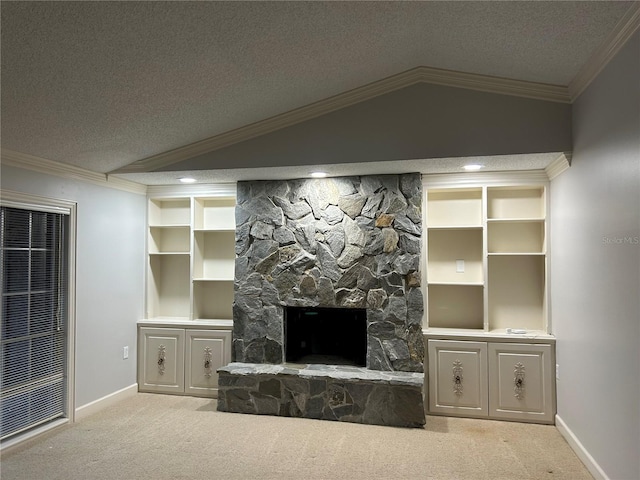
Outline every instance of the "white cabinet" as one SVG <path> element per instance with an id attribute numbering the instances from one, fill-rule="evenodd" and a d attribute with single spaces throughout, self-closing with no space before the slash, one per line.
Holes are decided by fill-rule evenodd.
<path id="1" fill-rule="evenodd" d="M 218 378 L 217 369 L 228 364 L 231 359 L 231 331 L 199 330 L 188 329 L 186 333 L 185 370 L 185 383 L 184 390 L 186 394 L 197 396 L 208 396 L 213 393 L 217 394 Z"/>
<path id="2" fill-rule="evenodd" d="M 232 314 L 234 270 L 235 266 L 235 198 L 215 198 L 193 197 L 194 216 L 193 220 L 192 313 L 192 319 L 232 319 Z"/>
<path id="3" fill-rule="evenodd" d="M 555 414 L 555 385 L 552 370 L 554 352 L 552 343 L 531 343 L 490 342 L 428 339 L 429 413 L 434 414 L 493 418 L 540 423 L 553 423 Z"/>
<path id="4" fill-rule="evenodd" d="M 139 328 L 139 344 L 138 348 L 139 356 L 138 362 L 139 378 L 139 391 L 165 393 L 182 393 L 184 389 L 184 344 L 185 330 L 172 328 Z"/>
<path id="5" fill-rule="evenodd" d="M 148 252 L 147 299 L 147 318 L 160 318 L 164 317 L 181 318 L 188 318 L 190 314 L 190 233 L 191 215 L 190 198 L 172 198 L 170 199 L 150 199 L 148 211 L 148 237 L 147 248 Z"/>
<path id="6" fill-rule="evenodd" d="M 428 392 L 430 413 L 503 419 L 553 424 L 555 412 L 554 340 L 548 310 L 548 177 L 537 172 L 499 173 L 424 176 L 425 231 L 423 292 L 426 300 L 424 331 L 428 346 Z"/>
<path id="7" fill-rule="evenodd" d="M 443 188 L 426 186 L 425 190 L 426 216 L 426 278 L 427 318 L 427 326 L 431 328 L 459 328 L 483 331 L 484 326 L 484 287 L 485 281 L 483 199 L 484 191 L 482 187 L 464 188 Z"/>
<path id="8" fill-rule="evenodd" d="M 554 400 L 555 394 L 553 372 L 552 346 L 548 344 L 528 344 L 488 343 L 489 375 L 489 416 L 493 418 L 521 420 L 544 423 L 553 423 L 555 412 Z"/>
<path id="9" fill-rule="evenodd" d="M 504 176 L 478 177 L 477 182 L 470 182 L 467 177 L 459 181 L 467 186 L 461 187 L 451 177 L 425 178 L 425 221 L 426 229 L 425 268 L 426 328 L 468 330 L 477 333 L 504 332 L 519 330 L 545 335 L 550 331 L 547 301 L 547 208 L 548 182 L 538 178 Z"/>
<path id="10" fill-rule="evenodd" d="M 429 407 L 430 413 L 436 413 L 453 415 L 486 416 L 488 412 L 487 375 L 487 344 L 483 342 L 463 342 L 430 340 L 428 346 L 428 356 L 430 369 L 429 380 Z"/>
<path id="11" fill-rule="evenodd" d="M 224 192 L 219 196 L 203 196 L 173 197 L 151 196 L 149 200 L 148 217 L 148 243 L 147 306 L 147 319 L 216 320 L 232 318 L 233 289 L 235 258 L 235 196 L 230 192 Z"/>
<path id="12" fill-rule="evenodd" d="M 146 392 L 184 394 L 199 396 L 217 396 L 217 386 L 218 380 L 217 369 L 229 363 L 231 359 L 231 325 L 225 325 L 225 330 L 219 327 L 207 329 L 195 328 L 153 327 L 140 326 L 138 340 L 139 344 L 138 375 L 139 391 Z"/>
<path id="13" fill-rule="evenodd" d="M 232 327 L 232 310 L 234 290 L 235 246 L 235 186 L 230 187 L 200 185 L 193 189 L 173 190 L 167 187 L 149 187 L 147 249 L 148 256 L 146 317 L 138 323 L 138 382 L 140 391 L 216 397 L 218 380 L 217 369 L 229 363 L 231 359 Z"/>

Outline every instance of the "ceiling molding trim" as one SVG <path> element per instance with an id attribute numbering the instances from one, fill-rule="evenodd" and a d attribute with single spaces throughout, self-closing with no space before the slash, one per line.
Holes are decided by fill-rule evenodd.
<path id="1" fill-rule="evenodd" d="M 570 167 L 572 154 L 568 152 L 564 152 L 555 160 L 550 163 L 545 169 L 545 171 L 549 179 L 549 180 L 553 180 Z"/>
<path id="2" fill-rule="evenodd" d="M 123 179 L 112 177 L 107 174 L 93 172 L 79 167 L 60 163 L 50 160 L 10 150 L 3 149 L 1 152 L 1 162 L 3 166 L 9 166 L 34 171 L 45 174 L 57 176 L 72 180 L 76 180 L 125 191 L 132 193 L 146 195 L 147 186 L 138 183 Z"/>
<path id="3" fill-rule="evenodd" d="M 514 171 L 462 173 L 430 174 L 422 175 L 422 181 L 423 187 L 447 187 L 476 186 L 480 183 L 490 186 L 499 185 L 506 183 L 514 185 L 526 185 L 532 183 L 545 183 L 549 180 L 545 170 L 524 170 L 522 171 Z"/>
<path id="4" fill-rule="evenodd" d="M 183 197 L 187 195 L 214 197 L 223 197 L 236 198 L 237 194 L 237 183 L 221 183 L 219 184 L 207 184 L 185 185 L 160 185 L 147 187 L 147 195 L 149 198 L 158 197 L 163 197 L 167 198 L 176 197 Z"/>
<path id="5" fill-rule="evenodd" d="M 296 109 L 166 152 L 140 160 L 110 173 L 134 173 L 149 172 L 263 135 L 297 124 L 418 83 L 426 83 L 520 97 L 564 103 L 571 103 L 566 87 L 562 86 L 522 81 L 439 69 L 422 66 L 354 89 Z"/>
<path id="6" fill-rule="evenodd" d="M 568 86 L 568 92 L 572 102 L 578 98 L 610 61 L 615 56 L 631 37 L 640 27 L 640 2 L 635 2 L 620 20 L 614 29 L 604 42 L 601 47 L 596 50 Z"/>
<path id="7" fill-rule="evenodd" d="M 445 86 L 461 88 L 497 94 L 508 95 L 561 103 L 571 103 L 571 99 L 565 86 L 540 83 L 490 76 L 444 70 L 426 67 L 419 67 L 421 82 Z"/>

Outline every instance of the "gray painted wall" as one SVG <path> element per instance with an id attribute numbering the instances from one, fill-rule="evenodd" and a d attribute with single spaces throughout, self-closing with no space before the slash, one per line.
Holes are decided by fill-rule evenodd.
<path id="1" fill-rule="evenodd" d="M 144 286 L 146 203 L 145 196 L 25 170 L 2 166 L 1 189 L 77 202 L 76 313 L 76 408 L 80 407 L 136 383 L 136 323 L 143 315 Z M 129 360 L 122 360 L 122 348 L 129 345 Z"/>
<path id="2" fill-rule="evenodd" d="M 560 367 L 560 376 L 557 387 L 558 414 L 610 479 L 638 479 L 640 475 L 640 330 L 640 34 L 637 33 L 574 104 L 573 121 L 574 153 L 571 168 L 553 181 L 551 191 L 551 246 L 552 318 L 557 341 L 557 360 Z"/>
<path id="3" fill-rule="evenodd" d="M 168 171 L 180 170 L 327 164 L 450 157 L 532 153 L 567 151 L 571 150 L 571 105 L 427 84 L 422 83 L 407 87 L 269 134 L 161 169 Z"/>

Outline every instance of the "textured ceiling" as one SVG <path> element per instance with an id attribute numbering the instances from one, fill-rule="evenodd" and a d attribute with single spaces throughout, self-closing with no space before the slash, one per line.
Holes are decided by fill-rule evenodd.
<path id="1" fill-rule="evenodd" d="M 419 66 L 424 66 L 567 86 L 631 6 L 631 2 L 537 2 L 105 2 L 1 2 L 2 23 L 2 148 L 107 173 L 136 161 L 247 125 Z"/>

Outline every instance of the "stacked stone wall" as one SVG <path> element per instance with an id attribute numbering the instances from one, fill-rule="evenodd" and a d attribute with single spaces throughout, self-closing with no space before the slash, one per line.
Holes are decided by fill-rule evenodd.
<path id="1" fill-rule="evenodd" d="M 407 174 L 304 180 L 239 182 L 236 211 L 236 256 L 234 307 L 234 362 L 282 364 L 284 357 L 284 337 L 283 314 L 285 306 L 367 308 L 367 367 L 373 370 L 423 372 L 424 348 L 422 329 L 423 302 L 419 273 L 422 227 L 422 190 L 420 174 Z"/>

